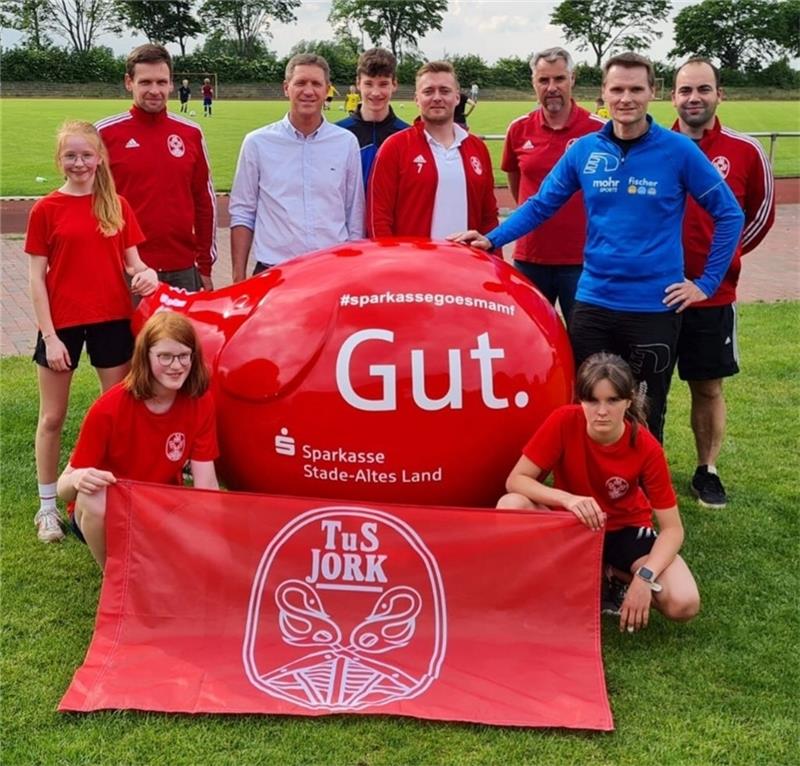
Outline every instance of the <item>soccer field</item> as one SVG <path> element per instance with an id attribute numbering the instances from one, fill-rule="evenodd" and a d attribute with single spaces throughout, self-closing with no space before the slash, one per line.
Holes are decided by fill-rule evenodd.
<path id="1" fill-rule="evenodd" d="M 92 121 L 124 111 L 130 106 L 128 100 L 34 99 L 2 99 L 0 105 L 0 196 L 42 195 L 59 186 L 61 181 L 53 163 L 55 131 L 64 119 L 84 119 Z M 214 105 L 214 117 L 205 120 L 199 113 L 194 119 L 201 123 L 206 134 L 216 190 L 229 191 L 241 142 L 247 132 L 282 117 L 286 110 L 286 101 L 217 101 Z M 800 104 L 787 101 L 769 101 L 747 102 L 724 102 L 719 109 L 721 120 L 732 128 L 745 132 L 800 132 Z M 478 134 L 503 134 L 510 121 L 532 109 L 532 102 L 495 102 L 481 101 L 469 119 L 471 129 Z M 778 141 L 775 157 L 776 176 L 800 176 L 800 139 L 784 138 Z M 669 101 L 656 101 L 650 110 L 658 122 L 669 126 L 674 119 L 675 113 Z M 499 169 L 503 141 L 489 141 L 497 183 L 505 185 L 505 175 Z M 396 114 L 410 122 L 417 113 L 413 102 L 395 102 Z M 333 110 L 327 115 L 334 121 L 345 116 L 340 103 L 334 102 Z"/>

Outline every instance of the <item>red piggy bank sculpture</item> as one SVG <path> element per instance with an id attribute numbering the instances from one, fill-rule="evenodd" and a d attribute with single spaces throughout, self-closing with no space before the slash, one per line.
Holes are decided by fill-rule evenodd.
<path id="1" fill-rule="evenodd" d="M 573 356 L 562 323 L 546 300 L 518 272 L 498 258 L 459 245 L 408 240 L 351 243 L 301 257 L 255 277 L 213 292 L 190 294 L 163 285 L 139 306 L 136 327 L 154 311 L 168 309 L 185 313 L 196 324 L 213 378 L 220 448 L 219 473 L 230 489 L 345 499 L 446 505 L 493 506 L 527 439 L 553 409 L 572 400 Z"/>

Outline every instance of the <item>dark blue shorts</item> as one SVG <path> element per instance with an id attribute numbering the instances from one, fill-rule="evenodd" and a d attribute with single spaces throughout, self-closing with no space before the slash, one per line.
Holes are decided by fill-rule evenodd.
<path id="1" fill-rule="evenodd" d="M 626 527 L 622 529 L 605 533 L 603 555 L 604 562 L 621 571 L 630 572 L 632 564 L 640 558 L 649 554 L 657 537 L 655 529 L 647 527 Z"/>

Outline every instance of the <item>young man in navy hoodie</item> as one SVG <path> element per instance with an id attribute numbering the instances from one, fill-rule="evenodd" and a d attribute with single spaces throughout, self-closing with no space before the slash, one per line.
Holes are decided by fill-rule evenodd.
<path id="1" fill-rule="evenodd" d="M 396 69 L 396 57 L 390 52 L 381 48 L 373 48 L 362 53 L 357 63 L 356 84 L 362 100 L 352 115 L 336 123 L 353 133 L 360 145 L 364 186 L 366 190 L 371 166 L 379 147 L 389 136 L 410 126 L 395 115 L 390 103 L 391 98 L 397 88 Z"/>

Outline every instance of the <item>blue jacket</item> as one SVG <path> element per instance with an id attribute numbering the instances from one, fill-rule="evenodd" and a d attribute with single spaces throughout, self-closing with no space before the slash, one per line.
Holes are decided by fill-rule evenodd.
<path id="1" fill-rule="evenodd" d="M 388 116 L 382 122 L 365 121 L 361 114 L 361 104 L 352 115 L 336 123 L 354 134 L 358 140 L 360 148 L 364 188 L 366 189 L 371 167 L 380 145 L 392 134 L 409 127 L 407 123 L 398 118 L 390 106 Z"/>
<path id="2" fill-rule="evenodd" d="M 587 214 L 587 233 L 583 269 L 575 299 L 612 310 L 653 313 L 673 310 L 663 304 L 667 285 L 684 281 L 682 223 L 688 193 L 714 218 L 715 231 L 704 273 L 694 283 L 709 297 L 716 291 L 736 250 L 744 219 L 740 206 L 719 172 L 689 138 L 658 126 L 648 115 L 649 131 L 624 154 L 611 137 L 614 123 L 608 122 L 601 130 L 579 139 L 564 155 L 543 182 L 538 193 L 527 200 L 505 222 L 487 235 L 495 248 L 521 237 L 553 215 L 578 189 L 582 190 Z"/>

